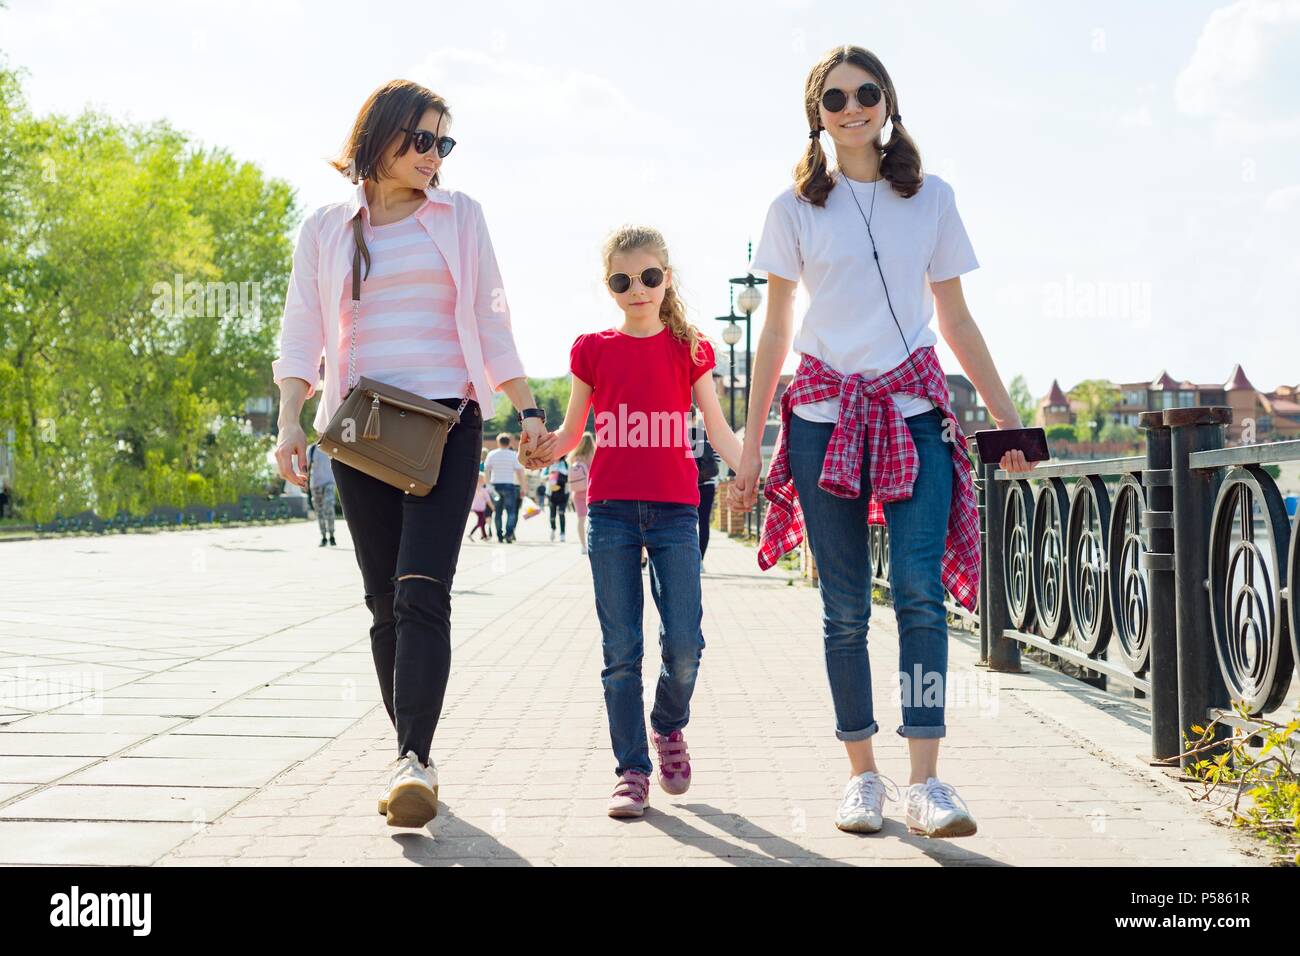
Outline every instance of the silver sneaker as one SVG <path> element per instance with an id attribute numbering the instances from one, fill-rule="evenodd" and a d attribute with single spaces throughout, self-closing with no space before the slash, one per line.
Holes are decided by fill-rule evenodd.
<path id="1" fill-rule="evenodd" d="M 977 827 L 968 807 L 952 786 L 930 776 L 924 784 L 908 785 L 906 797 L 906 822 L 910 832 L 933 837 L 956 837 L 972 835 L 976 832 Z"/>
<path id="2" fill-rule="evenodd" d="M 438 789 L 439 785 L 436 767 L 431 757 L 428 766 L 421 765 L 414 751 L 408 751 L 399 760 L 390 781 L 387 794 L 382 804 L 389 826 L 402 827 L 423 827 L 437 815 Z"/>
<path id="3" fill-rule="evenodd" d="M 883 803 L 886 797 L 897 802 L 899 798 L 898 790 L 893 781 L 872 771 L 867 771 L 850 779 L 846 785 L 842 802 L 837 812 L 835 823 L 838 828 L 845 831 L 869 833 L 878 832 L 883 827 Z"/>

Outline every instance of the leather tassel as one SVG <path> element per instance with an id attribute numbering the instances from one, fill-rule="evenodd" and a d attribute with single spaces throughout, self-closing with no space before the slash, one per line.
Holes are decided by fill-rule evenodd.
<path id="1" fill-rule="evenodd" d="M 373 399 L 370 410 L 363 431 L 363 439 L 374 440 L 380 438 L 379 410 L 380 401 L 377 397 Z"/>

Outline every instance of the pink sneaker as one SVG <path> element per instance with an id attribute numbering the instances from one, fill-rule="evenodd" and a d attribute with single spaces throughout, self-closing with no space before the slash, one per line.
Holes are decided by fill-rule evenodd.
<path id="1" fill-rule="evenodd" d="M 649 777 L 639 771 L 629 770 L 621 775 L 615 787 L 608 806 L 608 816 L 613 817 L 641 817 L 648 803 Z"/>
<path id="2" fill-rule="evenodd" d="M 652 739 L 657 752 L 659 766 L 658 781 L 663 790 L 672 795 L 679 795 L 685 793 L 689 787 L 691 771 L 686 741 L 680 729 L 664 737 L 652 730 Z"/>

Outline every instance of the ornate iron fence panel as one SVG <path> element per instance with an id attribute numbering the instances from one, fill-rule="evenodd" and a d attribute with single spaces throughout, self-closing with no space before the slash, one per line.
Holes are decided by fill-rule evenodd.
<path id="1" fill-rule="evenodd" d="M 1067 593 L 1066 542 L 1065 537 L 1068 520 L 1069 501 L 1064 482 L 1058 478 L 1049 478 L 1039 487 L 1032 526 L 1032 558 L 1035 608 L 1043 635 L 1053 642 L 1058 642 L 1069 630 L 1070 620 Z"/>
<path id="2" fill-rule="evenodd" d="M 1150 647 L 1150 605 L 1148 573 L 1141 562 L 1145 548 L 1141 533 L 1146 504 L 1145 490 L 1139 480 L 1131 475 L 1124 475 L 1119 483 L 1111 513 L 1108 548 L 1109 562 L 1108 588 L 1112 620 L 1119 653 L 1131 671 L 1137 675 L 1147 670 Z"/>
<path id="3" fill-rule="evenodd" d="M 1277 708 L 1286 698 L 1293 660 L 1287 619 L 1283 611 L 1281 589 L 1287 566 L 1287 541 L 1291 533 L 1283 500 L 1271 476 L 1257 465 L 1231 467 L 1224 479 L 1215 502 L 1211 526 L 1208 568 L 1212 633 L 1222 675 L 1234 700 L 1243 700 L 1253 716 Z M 1258 509 L 1268 540 L 1258 540 L 1254 520 Z"/>

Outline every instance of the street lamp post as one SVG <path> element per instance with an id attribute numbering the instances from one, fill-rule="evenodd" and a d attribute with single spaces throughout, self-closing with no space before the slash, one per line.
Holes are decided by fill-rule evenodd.
<path id="1" fill-rule="evenodd" d="M 744 315 L 746 344 L 745 349 L 746 364 L 744 394 L 744 404 L 748 421 L 750 402 L 750 385 L 752 378 L 751 332 L 753 314 L 757 311 L 762 301 L 762 294 L 759 286 L 766 284 L 767 280 L 755 277 L 752 272 L 747 271 L 746 276 L 729 279 L 732 285 L 742 287 L 737 297 L 737 304 Z M 750 523 L 752 518 L 754 534 L 762 527 L 762 495 L 758 494 L 753 512 L 746 514 L 746 534 L 750 532 Z M 766 422 L 759 422 L 760 431 L 756 439 L 760 450 Z M 752 241 L 748 246 L 747 262 L 752 260 Z"/>
<path id="2" fill-rule="evenodd" d="M 752 375 L 751 336 L 752 316 L 758 309 L 762 301 L 762 293 L 758 287 L 767 283 L 766 279 L 756 277 L 748 271 L 745 276 L 730 279 L 730 284 L 742 286 L 736 303 L 744 314 L 746 343 L 745 348 L 746 367 L 744 392 L 745 398 L 744 406 L 747 416 L 749 411 L 750 385 Z M 752 259 L 752 241 L 748 247 L 749 258 Z"/>
<path id="3" fill-rule="evenodd" d="M 739 342 L 741 331 L 733 308 L 729 315 L 716 317 L 717 321 L 727 322 L 729 324 L 723 329 L 722 338 L 729 348 L 730 379 L 729 383 L 730 401 L 730 423 L 733 429 L 735 428 L 735 392 L 736 388 L 735 377 L 735 346 Z"/>

